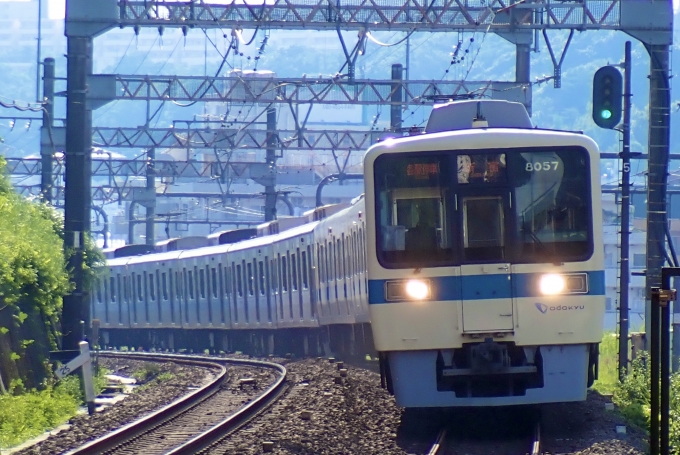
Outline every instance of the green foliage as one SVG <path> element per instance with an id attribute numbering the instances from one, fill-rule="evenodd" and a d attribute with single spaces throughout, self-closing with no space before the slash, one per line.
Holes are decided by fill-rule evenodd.
<path id="1" fill-rule="evenodd" d="M 135 371 L 132 375 L 133 378 L 137 380 L 138 383 L 144 383 L 149 381 L 157 376 L 161 373 L 161 369 L 159 365 L 155 363 L 145 363 L 143 367 L 139 370 Z"/>
<path id="2" fill-rule="evenodd" d="M 175 376 L 173 373 L 169 372 L 162 372 L 164 373 L 160 373 L 156 378 L 157 381 L 159 382 L 163 382 L 168 381 L 174 378 Z"/>
<path id="3" fill-rule="evenodd" d="M 613 401 L 620 409 L 622 413 L 630 421 L 643 428 L 647 428 L 650 411 L 650 394 L 651 376 L 648 367 L 648 363 L 649 359 L 647 353 L 643 352 L 632 363 L 630 372 L 618 386 L 614 392 Z"/>
<path id="4" fill-rule="evenodd" d="M 602 341 L 599 346 L 599 355 L 598 378 L 593 387 L 593 389 L 603 394 L 612 394 L 618 385 L 618 374 L 617 370 L 618 362 L 618 338 L 616 334 L 612 332 L 604 333 Z"/>
<path id="5" fill-rule="evenodd" d="M 57 316 L 61 309 L 61 297 L 69 291 L 70 287 L 65 267 L 61 238 L 57 235 L 55 223 L 54 210 L 44 205 L 27 201 L 21 198 L 12 191 L 7 178 L 0 176 L 0 297 L 5 303 L 17 308 L 13 313 L 15 322 L 22 325 L 28 316 L 29 310 L 19 307 L 20 302 L 36 306 L 45 317 Z M 5 160 L 0 157 L 0 172 L 4 172 Z"/>
<path id="6" fill-rule="evenodd" d="M 78 404 L 77 400 L 66 387 L 59 386 L 55 388 L 50 387 L 40 392 L 34 391 L 16 396 L 9 394 L 0 396 L 0 442 L 0 448 L 11 447 L 31 438 L 39 435 L 45 431 L 63 423 L 76 413 Z"/>

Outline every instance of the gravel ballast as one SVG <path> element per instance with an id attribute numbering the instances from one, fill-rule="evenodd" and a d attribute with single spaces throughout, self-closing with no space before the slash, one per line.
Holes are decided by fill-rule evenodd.
<path id="1" fill-rule="evenodd" d="M 99 437 L 170 403 L 195 388 L 203 385 L 214 378 L 213 372 L 206 368 L 187 366 L 170 362 L 158 364 L 162 373 L 172 373 L 172 378 L 159 382 L 153 379 L 139 387 L 127 398 L 92 415 L 80 414 L 72 418 L 69 422 L 70 426 L 45 440 L 15 453 L 20 455 L 37 454 L 60 454 Z M 99 365 L 115 375 L 131 377 L 134 372 L 144 370 L 150 362 L 134 360 L 99 357 Z"/>
<path id="2" fill-rule="evenodd" d="M 224 442 L 213 447 L 208 453 L 249 455 L 267 453 L 279 454 L 398 455 L 427 453 L 436 433 L 434 425 L 413 430 L 420 423 L 413 413 L 405 414 L 386 390 L 381 388 L 379 375 L 373 371 L 335 363 L 320 358 L 296 360 L 265 359 L 284 364 L 289 372 L 289 390 L 281 400 L 269 408 L 264 415 Z M 586 402 L 542 406 L 542 451 L 547 455 L 570 454 L 597 455 L 644 454 L 648 436 L 643 431 L 627 426 L 625 434 L 617 432 L 617 427 L 626 424 L 617 412 L 605 410 L 606 397 L 591 391 Z M 204 369 L 168 363 L 162 366 L 162 371 L 171 370 L 174 375 L 173 379 L 159 383 L 153 383 L 120 402 L 92 416 L 80 415 L 72 419 L 70 428 L 18 454 L 58 454 L 119 427 L 170 402 L 210 379 L 210 373 Z M 130 360 L 101 359 L 101 363 L 115 374 L 130 375 L 135 368 Z M 488 444 L 477 446 L 465 443 L 465 452 L 448 451 L 448 454 L 489 455 Z M 120 371 L 123 365 L 131 365 Z"/>
<path id="3" fill-rule="evenodd" d="M 427 419 L 427 414 L 407 414 L 396 406 L 394 399 L 380 385 L 379 374 L 345 365 L 347 376 L 342 378 L 337 366 L 326 359 L 306 359 L 286 362 L 292 387 L 290 394 L 271 408 L 264 417 L 246 428 L 246 432 L 232 436 L 228 443 L 217 446 L 210 453 L 251 455 L 263 453 L 263 447 L 269 442 L 273 443 L 270 454 L 317 454 L 398 455 L 427 453 L 438 429 L 419 420 L 419 415 Z M 604 410 L 607 398 L 591 391 L 586 402 L 542 406 L 543 452 L 551 455 L 564 454 L 643 454 L 647 442 L 644 432 L 627 426 L 627 434 L 617 434 L 616 425 L 626 425 L 617 412 Z M 488 443 L 475 445 L 466 443 L 464 452 L 447 451 L 451 454 L 490 455 Z M 415 428 L 422 423 L 424 428 Z M 494 453 L 504 454 L 502 450 Z"/>

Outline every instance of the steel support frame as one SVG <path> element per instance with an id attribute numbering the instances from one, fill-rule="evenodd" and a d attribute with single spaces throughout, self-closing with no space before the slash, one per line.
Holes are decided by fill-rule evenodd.
<path id="1" fill-rule="evenodd" d="M 92 71 L 92 37 L 68 36 L 67 41 L 67 114 L 65 164 L 64 246 L 72 281 L 74 285 L 73 291 L 64 297 L 62 323 L 62 349 L 77 349 L 82 338 L 81 321 L 89 321 L 89 306 L 85 304 L 84 277 L 84 260 L 85 242 L 90 230 L 91 194 L 91 136 L 92 113 L 87 101 L 87 77 Z"/>
<path id="2" fill-rule="evenodd" d="M 122 27 L 145 26 L 220 28 L 231 27 L 234 23 L 244 28 L 265 27 L 271 29 L 304 30 L 335 30 L 339 22 L 343 30 L 359 30 L 368 24 L 373 31 L 385 30 L 398 31 L 448 31 L 452 30 L 477 31 L 484 29 L 507 31 L 511 28 L 535 29 L 547 26 L 557 29 L 577 28 L 583 30 L 620 29 L 619 9 L 621 4 L 619 0 L 602 1 L 594 0 L 585 0 L 581 2 L 560 2 L 545 0 L 528 3 L 499 0 L 492 0 L 487 3 L 475 2 L 469 5 L 458 0 L 441 0 L 425 3 L 414 0 L 385 2 L 329 2 L 322 0 L 315 2 L 301 2 L 285 0 L 273 0 L 255 8 L 251 5 L 235 2 L 226 5 L 194 2 L 163 2 L 159 0 L 133 1 L 123 0 L 118 3 L 119 9 L 118 17 L 110 19 L 113 24 Z"/>

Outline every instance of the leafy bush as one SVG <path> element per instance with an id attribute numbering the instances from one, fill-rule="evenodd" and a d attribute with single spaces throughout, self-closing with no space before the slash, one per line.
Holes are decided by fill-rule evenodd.
<path id="1" fill-rule="evenodd" d="M 651 376 L 648 366 L 649 357 L 645 351 L 633 361 L 629 374 L 625 378 L 623 382 L 618 385 L 614 393 L 613 400 L 615 404 L 619 407 L 622 413 L 628 420 L 642 428 L 647 428 L 650 414 L 651 406 L 650 394 Z"/>
<path id="2" fill-rule="evenodd" d="M 78 405 L 78 399 L 71 394 L 70 387 L 57 386 L 48 388 L 39 392 L 35 391 L 16 396 L 10 394 L 0 395 L 0 442 L 0 448 L 10 447 L 21 443 L 26 440 L 36 436 L 67 421 L 76 412 Z"/>
<path id="3" fill-rule="evenodd" d="M 618 385 L 618 373 L 617 369 L 618 365 L 618 338 L 616 334 L 612 332 L 606 332 L 599 347 L 599 355 L 598 378 L 593 387 L 597 391 L 603 394 L 612 394 Z"/>

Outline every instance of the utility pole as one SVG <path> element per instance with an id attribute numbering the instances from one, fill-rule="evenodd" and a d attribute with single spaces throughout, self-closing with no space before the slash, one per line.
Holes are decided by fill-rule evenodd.
<path id="1" fill-rule="evenodd" d="M 41 158 L 41 197 L 44 202 L 51 204 L 52 200 L 53 174 L 52 173 L 53 167 L 54 141 L 52 132 L 54 109 L 55 63 L 54 58 L 45 58 L 43 66 L 44 70 L 43 83 L 43 104 L 40 148 Z"/>
<path id="2" fill-rule="evenodd" d="M 630 275 L 629 268 L 630 200 L 630 128 L 631 106 L 631 42 L 626 40 L 625 47 L 624 69 L 623 118 L 622 131 L 623 135 L 622 148 L 620 155 L 622 166 L 621 193 L 621 220 L 620 243 L 621 247 L 620 267 L 619 322 L 619 359 L 618 364 L 619 380 L 623 381 L 626 375 L 628 367 L 629 302 L 629 287 Z"/>

